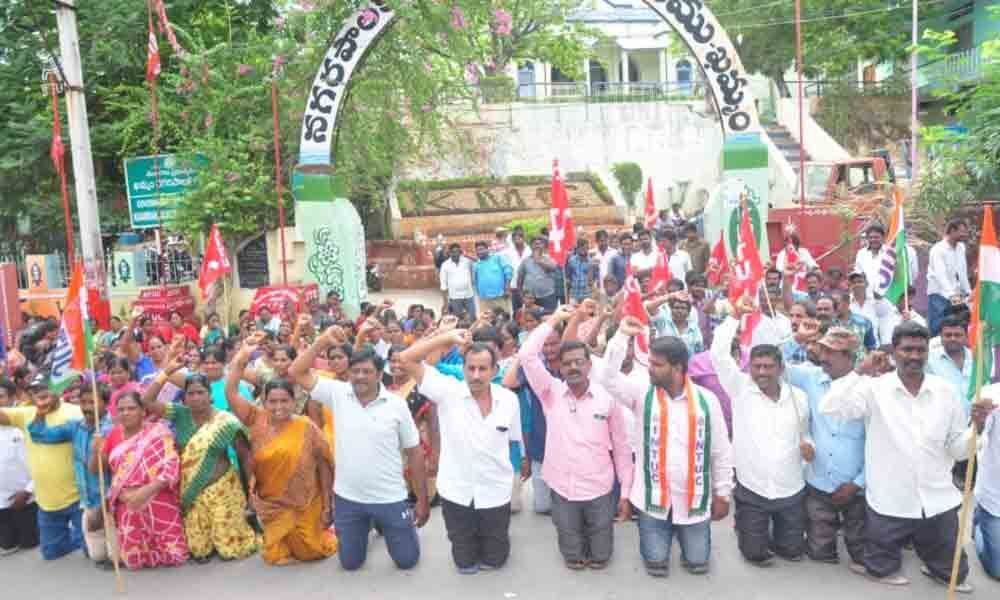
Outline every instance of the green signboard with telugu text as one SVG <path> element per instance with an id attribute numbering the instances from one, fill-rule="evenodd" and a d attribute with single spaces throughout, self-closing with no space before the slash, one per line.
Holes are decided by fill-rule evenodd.
<path id="1" fill-rule="evenodd" d="M 127 158 L 125 162 L 125 173 L 131 223 L 132 229 L 155 228 L 171 221 L 176 210 L 176 201 L 196 185 L 196 179 L 199 167 L 206 165 L 208 161 L 204 156 L 198 155 L 192 162 L 175 155 L 157 155 L 152 156 Z"/>

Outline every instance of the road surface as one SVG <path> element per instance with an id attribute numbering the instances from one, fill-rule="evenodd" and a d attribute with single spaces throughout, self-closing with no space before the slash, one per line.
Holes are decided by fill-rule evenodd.
<path id="1" fill-rule="evenodd" d="M 278 567 L 266 566 L 258 555 L 243 561 L 227 563 L 215 560 L 205 565 L 124 573 L 125 595 L 116 594 L 114 574 L 98 570 L 79 553 L 45 564 L 36 550 L 0 559 L 3 598 L 12 600 L 99 599 L 160 600 L 178 598 L 198 600 L 271 600 L 300 599 L 339 600 L 640 600 L 649 599 L 692 600 L 861 599 L 944 600 L 945 589 L 919 574 L 919 562 L 913 552 L 904 552 L 904 573 L 912 579 L 910 587 L 892 588 L 871 582 L 849 571 L 846 564 L 830 565 L 806 561 L 795 563 L 780 561 L 767 570 L 745 564 L 738 552 L 731 518 L 713 525 L 712 571 L 706 576 L 692 576 L 679 567 L 679 547 L 674 545 L 671 572 L 667 579 L 654 579 L 644 574 L 638 550 L 638 531 L 634 523 L 616 525 L 614 559 L 605 571 L 570 572 L 563 566 L 556 544 L 555 531 L 549 519 L 526 511 L 511 518 L 512 553 L 508 564 L 499 571 L 466 576 L 455 573 L 440 511 L 437 507 L 420 533 L 422 553 L 420 564 L 409 573 L 395 570 L 379 537 L 370 544 L 368 561 L 358 572 L 343 572 L 336 556 L 322 562 Z M 972 556 L 970 581 L 977 587 L 973 597 L 1000 599 L 1000 583 L 989 579 Z M 525 499 L 530 507 L 530 486 L 525 487 Z"/>

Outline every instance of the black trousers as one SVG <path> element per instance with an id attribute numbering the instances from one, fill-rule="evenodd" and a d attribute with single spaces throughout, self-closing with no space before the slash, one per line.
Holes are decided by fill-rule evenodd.
<path id="1" fill-rule="evenodd" d="M 794 558 L 802 555 L 805 549 L 805 540 L 804 535 L 806 523 L 805 499 L 805 488 L 794 495 L 786 498 L 767 499 L 742 486 L 738 483 L 733 495 L 735 503 L 735 520 L 739 549 L 744 558 L 752 562 L 761 562 L 771 557 L 772 553 L 787 558 Z"/>
<path id="2" fill-rule="evenodd" d="M 497 507 L 485 509 L 478 509 L 473 506 L 462 506 L 442 497 L 442 511 L 448 536 L 452 546 L 453 560 L 458 568 L 467 568 L 478 564 L 493 568 L 498 568 L 504 565 L 509 556 L 510 550 L 509 528 L 511 513 L 510 503 Z"/>
<path id="3" fill-rule="evenodd" d="M 834 505 L 831 494 L 808 485 L 805 503 L 807 515 L 807 553 L 813 560 L 829 560 L 836 561 L 838 557 L 837 535 L 838 529 L 842 529 L 848 554 L 853 562 L 863 563 L 866 513 L 866 503 L 864 495 L 859 493 L 846 505 Z"/>
<path id="4" fill-rule="evenodd" d="M 0 510 L 0 549 L 9 549 L 13 548 L 28 549 L 37 547 L 39 543 L 39 534 L 37 522 L 37 505 L 33 502 L 18 510 L 10 508 Z"/>
<path id="5" fill-rule="evenodd" d="M 869 573 L 878 577 L 889 576 L 899 571 L 902 562 L 901 553 L 903 545 L 911 536 L 916 554 L 935 576 L 946 580 L 950 578 L 959 524 L 958 507 L 931 517 L 912 519 L 883 515 L 873 510 L 869 504 L 867 511 L 866 534 L 864 563 Z M 957 581 L 962 584 L 968 574 L 967 554 L 962 550 Z"/>

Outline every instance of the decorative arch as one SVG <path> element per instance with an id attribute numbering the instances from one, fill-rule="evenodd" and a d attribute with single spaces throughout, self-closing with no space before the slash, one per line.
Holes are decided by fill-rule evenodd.
<path id="1" fill-rule="evenodd" d="M 350 88 L 351 77 L 364 60 L 369 50 L 396 20 L 397 14 L 382 0 L 371 0 L 369 6 L 355 13 L 338 33 L 327 52 L 314 80 L 303 118 L 299 165 L 333 165 L 339 113 Z M 679 35 L 697 61 L 719 116 L 724 135 L 761 130 L 755 101 L 739 56 L 728 35 L 702 0 L 643 0 L 646 4 Z"/>

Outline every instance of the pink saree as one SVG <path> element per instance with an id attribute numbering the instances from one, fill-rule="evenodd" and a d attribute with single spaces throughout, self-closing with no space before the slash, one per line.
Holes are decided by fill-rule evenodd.
<path id="1" fill-rule="evenodd" d="M 129 439 L 124 439 L 120 424 L 108 437 L 109 464 L 112 472 L 112 483 L 107 498 L 117 526 L 121 557 L 126 567 L 132 569 L 180 565 L 187 561 L 188 554 L 178 496 L 180 461 L 169 429 L 161 423 L 147 423 L 141 432 Z M 136 510 L 129 508 L 122 495 L 127 489 L 140 487 L 157 480 L 167 485 L 143 507 Z"/>

